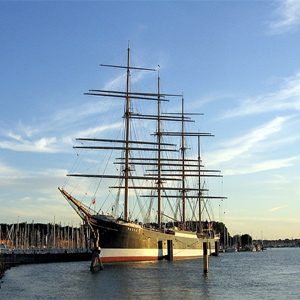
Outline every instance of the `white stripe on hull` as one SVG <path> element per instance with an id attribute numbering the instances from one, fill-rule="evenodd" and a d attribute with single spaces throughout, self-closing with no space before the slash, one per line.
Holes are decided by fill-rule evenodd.
<path id="1" fill-rule="evenodd" d="M 122 249 L 102 248 L 101 251 L 100 256 L 103 261 L 122 261 L 145 260 L 150 260 L 161 259 L 168 254 L 166 249 L 161 250 L 155 249 Z M 178 258 L 199 257 L 203 256 L 203 249 L 173 249 L 173 255 L 174 259 Z"/>

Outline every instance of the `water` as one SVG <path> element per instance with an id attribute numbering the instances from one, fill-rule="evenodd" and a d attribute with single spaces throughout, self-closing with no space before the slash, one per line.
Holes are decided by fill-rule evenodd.
<path id="1" fill-rule="evenodd" d="M 89 262 L 59 263 L 46 264 L 24 265 L 8 270 L 2 280 L 0 295 L 1 300 L 21 299 L 41 299 L 45 300 L 56 299 L 139 299 L 151 300 L 178 299 L 231 299 L 300 299 L 300 248 L 286 248 L 284 249 L 271 249 L 261 252 L 221 253 L 220 257 L 211 257 L 209 263 L 209 274 L 203 274 L 203 259 L 198 259 L 168 262 L 164 261 L 140 263 L 129 263 L 105 264 L 105 270 L 93 275 L 89 270 Z"/>

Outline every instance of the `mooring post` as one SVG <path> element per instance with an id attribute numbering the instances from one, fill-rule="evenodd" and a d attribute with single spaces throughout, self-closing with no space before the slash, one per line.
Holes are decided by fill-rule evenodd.
<path id="1" fill-rule="evenodd" d="M 219 241 L 215 241 L 215 256 L 219 256 Z"/>
<path id="2" fill-rule="evenodd" d="M 90 269 L 93 273 L 99 272 L 99 271 L 104 269 L 101 260 L 100 255 L 101 249 L 99 245 L 99 235 L 98 230 L 94 231 L 94 229 L 92 232 L 94 244 L 94 247 L 90 250 L 92 250 L 92 259 Z"/>
<path id="3" fill-rule="evenodd" d="M 173 260 L 173 241 L 171 240 L 167 240 L 167 260 L 171 260 L 169 261 Z"/>
<path id="4" fill-rule="evenodd" d="M 103 269 L 103 267 L 100 256 L 100 251 L 101 253 L 100 247 L 94 247 L 92 250 L 92 259 L 90 269 L 93 273 L 96 273 Z"/>
<path id="5" fill-rule="evenodd" d="M 203 269 L 204 273 L 208 273 L 209 266 L 208 255 L 208 250 L 207 246 L 208 248 L 207 242 L 203 242 Z"/>

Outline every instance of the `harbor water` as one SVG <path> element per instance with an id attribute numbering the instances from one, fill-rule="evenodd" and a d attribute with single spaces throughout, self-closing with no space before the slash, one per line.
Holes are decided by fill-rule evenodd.
<path id="1" fill-rule="evenodd" d="M 221 253 L 219 257 L 209 257 L 209 274 L 203 274 L 203 259 L 197 259 L 174 261 L 162 261 L 150 262 L 105 264 L 105 269 L 98 273 L 94 274 L 89 271 L 89 262 L 77 262 L 21 265 L 8 270 L 2 280 L 0 292 L 0 299 L 5 300 L 20 299 L 73 299 L 159 299 L 231 299 L 300 299 L 300 248 L 282 248 L 256 252 Z"/>

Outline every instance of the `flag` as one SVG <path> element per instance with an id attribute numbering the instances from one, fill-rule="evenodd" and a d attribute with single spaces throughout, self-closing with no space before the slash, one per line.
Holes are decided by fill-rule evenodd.
<path id="1" fill-rule="evenodd" d="M 96 200 L 95 197 L 92 202 L 92 204 L 95 204 Z"/>

